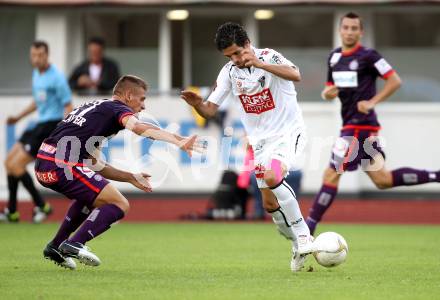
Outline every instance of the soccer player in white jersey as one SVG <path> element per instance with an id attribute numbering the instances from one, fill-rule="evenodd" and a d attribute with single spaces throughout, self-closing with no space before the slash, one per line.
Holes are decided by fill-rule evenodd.
<path id="1" fill-rule="evenodd" d="M 196 94 L 190 91 L 183 91 L 180 97 L 197 110 L 199 114 L 206 118 L 213 117 L 222 103 L 229 97 L 233 97 L 235 102 L 230 104 L 240 110 L 241 116 L 250 144 L 254 150 L 257 182 L 263 197 L 263 207 L 270 213 L 280 233 L 293 243 L 292 247 L 293 253 L 291 264 L 292 272 L 300 271 L 303 267 L 306 255 L 312 252 L 313 245 L 309 230 L 302 215 L 293 190 L 284 179 L 289 169 L 297 163 L 298 156 L 304 148 L 306 140 L 302 114 L 297 102 L 294 82 L 301 79 L 300 73 L 297 67 L 279 53 L 271 49 L 257 49 L 252 46 L 244 28 L 238 24 L 232 23 L 225 23 L 218 28 L 215 39 L 217 49 L 230 60 L 221 70 L 216 83 L 216 87 L 206 101 Z"/>

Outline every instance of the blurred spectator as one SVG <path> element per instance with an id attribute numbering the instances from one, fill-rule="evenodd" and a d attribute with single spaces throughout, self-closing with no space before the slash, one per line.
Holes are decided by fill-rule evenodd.
<path id="1" fill-rule="evenodd" d="M 105 44 L 104 40 L 97 38 L 91 38 L 88 44 L 88 59 L 76 67 L 69 78 L 69 84 L 72 89 L 80 93 L 97 95 L 95 94 L 106 94 L 110 93 L 120 76 L 117 64 L 104 56 Z"/>

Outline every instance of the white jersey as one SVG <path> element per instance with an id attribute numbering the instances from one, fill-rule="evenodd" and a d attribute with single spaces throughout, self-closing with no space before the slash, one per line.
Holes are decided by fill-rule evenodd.
<path id="1" fill-rule="evenodd" d="M 250 144 L 254 145 L 260 140 L 265 139 L 270 137 L 281 136 L 288 132 L 300 130 L 304 127 L 302 113 L 297 102 L 295 86 L 292 81 L 286 80 L 262 69 L 253 67 L 241 69 L 237 67 L 230 61 L 223 67 L 218 76 L 215 88 L 207 100 L 220 106 L 228 97 L 232 97 L 240 103 L 241 119 L 246 131 Z M 295 67 L 293 63 L 285 58 L 279 53 L 271 49 L 257 49 L 252 47 L 256 57 L 266 63 L 275 64 L 283 64 Z"/>

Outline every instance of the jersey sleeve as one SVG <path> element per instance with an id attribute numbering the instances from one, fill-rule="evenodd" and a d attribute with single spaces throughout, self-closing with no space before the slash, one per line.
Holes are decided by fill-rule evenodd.
<path id="1" fill-rule="evenodd" d="M 231 92 L 232 88 L 231 87 L 231 82 L 229 72 L 231 66 L 228 63 L 227 65 L 223 67 L 218 76 L 216 82 L 214 89 L 208 98 L 207 101 L 211 102 L 220 106 L 229 96 Z"/>
<path id="2" fill-rule="evenodd" d="M 72 95 L 71 90 L 64 75 L 60 74 L 59 75 L 57 85 L 57 89 L 56 94 L 57 92 L 57 97 L 61 102 L 64 105 L 71 103 L 72 99 Z"/>
<path id="3" fill-rule="evenodd" d="M 370 54 L 370 60 L 372 69 L 376 71 L 378 75 L 385 79 L 389 78 L 391 75 L 395 73 L 394 69 L 393 68 L 376 50 L 372 50 Z"/>
<path id="4" fill-rule="evenodd" d="M 330 60 L 333 54 L 334 53 L 331 53 L 327 60 L 327 79 L 325 85 L 327 86 L 331 86 L 335 85 L 334 82 L 332 75 L 332 71 L 330 63 Z"/>
<path id="5" fill-rule="evenodd" d="M 281 65 L 287 65 L 292 67 L 296 69 L 298 69 L 298 68 L 293 62 L 286 58 L 280 53 L 272 49 L 262 50 L 261 56 L 262 60 L 267 63 Z"/>
<path id="6" fill-rule="evenodd" d="M 123 104 L 116 103 L 118 104 L 114 105 L 113 112 L 115 117 L 118 122 L 119 125 L 123 127 L 122 120 L 124 117 L 134 115 L 134 112 L 128 107 Z"/>

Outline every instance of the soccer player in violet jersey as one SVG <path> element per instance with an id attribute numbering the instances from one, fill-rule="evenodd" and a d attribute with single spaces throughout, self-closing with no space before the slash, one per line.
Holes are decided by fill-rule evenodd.
<path id="1" fill-rule="evenodd" d="M 225 23 L 218 28 L 215 39 L 218 50 L 230 60 L 221 70 L 217 78 L 216 87 L 205 102 L 198 94 L 188 91 L 183 91 L 181 96 L 188 104 L 192 106 L 205 118 L 213 117 L 222 103 L 229 98 L 234 101 L 236 109 L 240 111 L 243 124 L 250 144 L 254 152 L 254 161 L 257 183 L 262 194 L 264 207 L 271 215 L 280 233 L 292 242 L 292 250 L 291 271 L 296 272 L 303 268 L 305 257 L 312 251 L 313 245 L 309 230 L 301 213 L 294 191 L 284 179 L 289 169 L 298 165 L 298 156 L 302 151 L 306 142 L 304 125 L 301 110 L 298 106 L 294 82 L 301 79 L 299 70 L 295 65 L 273 49 L 257 49 L 252 46 L 246 32 L 239 24 L 231 23 Z"/>
<path id="2" fill-rule="evenodd" d="M 100 259 L 86 247 L 85 243 L 101 234 L 110 228 L 111 224 L 123 218 L 129 209 L 129 202 L 108 180 L 127 182 L 146 192 L 150 192 L 149 175 L 144 173 L 135 174 L 117 169 L 100 160 L 97 154 L 100 143 L 126 128 L 138 135 L 156 140 L 168 142 L 176 145 L 191 156 L 195 146 L 196 136 L 184 137 L 163 130 L 153 125 L 140 122 L 135 115 L 145 108 L 144 104 L 147 85 L 142 79 L 127 74 L 119 79 L 114 88 L 112 99 L 88 102 L 73 110 L 56 128 L 48 138 L 44 140 L 38 152 L 35 167 L 35 173 L 38 180 L 42 185 L 64 195 L 73 201 L 56 235 L 43 251 L 44 257 L 53 261 L 60 266 L 72 269 L 76 269 L 74 258 L 87 265 L 96 266 L 100 264 Z"/>
<path id="3" fill-rule="evenodd" d="M 340 136 L 333 148 L 330 165 L 324 173 L 323 184 L 321 189 L 317 195 L 306 220 L 312 234 L 320 220 L 335 198 L 340 178 L 345 171 L 354 171 L 360 166 L 379 189 L 386 189 L 398 186 L 408 186 L 440 181 L 440 172 L 432 172 L 405 167 L 389 171 L 384 167 L 385 155 L 378 142 L 378 134 L 380 127 L 374 108 L 377 104 L 385 100 L 400 87 L 401 81 L 397 73 L 376 50 L 364 47 L 359 43 L 363 34 L 362 19 L 354 13 L 349 13 L 341 18 L 339 29 L 343 47 L 331 51 L 328 61 L 328 76 L 326 85 L 321 96 L 328 101 L 337 97 L 341 100 L 343 125 Z M 378 76 L 385 80 L 385 84 L 381 91 L 376 92 L 376 80 Z"/>

